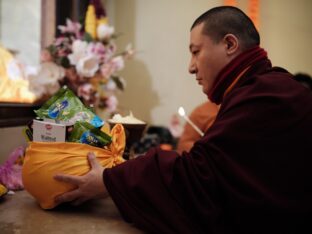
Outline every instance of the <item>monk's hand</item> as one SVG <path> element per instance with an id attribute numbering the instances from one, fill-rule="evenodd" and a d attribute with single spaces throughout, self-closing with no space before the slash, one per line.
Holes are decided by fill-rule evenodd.
<path id="1" fill-rule="evenodd" d="M 91 199 L 102 198 L 107 197 L 108 193 L 104 184 L 103 179 L 103 173 L 104 169 L 98 162 L 95 157 L 94 153 L 88 153 L 88 160 L 92 169 L 86 174 L 82 176 L 76 176 L 60 174 L 55 175 L 54 178 L 59 181 L 69 183 L 75 185 L 77 188 L 74 190 L 65 193 L 56 197 L 55 202 L 59 204 L 66 202 L 70 202 L 74 205 L 79 205 L 84 202 Z"/>

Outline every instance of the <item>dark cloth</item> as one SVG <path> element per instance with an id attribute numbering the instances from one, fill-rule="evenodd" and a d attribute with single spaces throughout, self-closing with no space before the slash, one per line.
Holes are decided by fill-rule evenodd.
<path id="1" fill-rule="evenodd" d="M 214 103 L 219 104 L 222 102 L 223 96 L 227 89 L 239 75 L 242 72 L 247 69 L 253 64 L 257 63 L 259 61 L 265 61 L 270 62 L 267 58 L 267 52 L 258 46 L 256 46 L 247 50 L 235 58 L 227 65 L 223 68 L 215 81 L 212 86 L 208 94 L 210 100 Z"/>
<path id="2" fill-rule="evenodd" d="M 126 221 L 131 222 L 149 233 L 275 233 L 311 233 L 312 199 L 312 93 L 292 78 L 291 74 L 281 68 L 272 68 L 270 61 L 265 57 L 249 65 L 249 69 L 226 95 L 222 97 L 222 104 L 215 121 L 202 139 L 196 142 L 189 153 L 184 152 L 181 157 L 177 153 L 153 148 L 145 155 L 124 163 L 111 169 L 106 169 L 103 174 L 105 184 L 112 198 Z"/>

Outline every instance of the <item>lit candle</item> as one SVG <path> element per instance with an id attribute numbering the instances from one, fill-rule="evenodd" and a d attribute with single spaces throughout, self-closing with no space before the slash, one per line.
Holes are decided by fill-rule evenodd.
<path id="1" fill-rule="evenodd" d="M 179 107 L 178 111 L 179 115 L 185 119 L 186 121 L 187 122 L 193 127 L 196 132 L 200 134 L 200 136 L 202 136 L 205 134 L 191 121 L 185 113 L 185 112 L 183 107 Z"/>

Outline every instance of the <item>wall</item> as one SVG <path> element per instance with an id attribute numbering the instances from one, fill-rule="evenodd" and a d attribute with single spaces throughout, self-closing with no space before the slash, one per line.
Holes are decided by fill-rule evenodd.
<path id="1" fill-rule="evenodd" d="M 0 165 L 4 162 L 12 151 L 16 148 L 20 146 L 26 146 L 27 144 L 22 132 L 23 128 L 24 127 L 12 127 L 8 128 L 0 128 Z"/>
<path id="2" fill-rule="evenodd" d="M 176 112 L 180 106 L 184 106 L 187 112 L 196 104 L 205 100 L 205 96 L 201 93 L 201 89 L 187 71 L 189 55 L 188 49 L 189 29 L 194 18 L 208 8 L 215 6 L 214 1 L 196 1 L 196 4 L 186 0 L 176 1 L 169 1 L 163 0 L 155 1 L 131 0 L 127 1 L 117 0 L 115 3 L 115 23 L 116 31 L 122 33 L 117 42 L 122 49 L 127 43 L 131 42 L 137 51 L 135 59 L 127 62 L 126 69 L 122 72 L 122 76 L 127 80 L 127 86 L 126 90 L 120 97 L 121 105 L 127 109 L 132 110 L 137 117 L 153 124 L 166 125 L 169 121 L 172 114 Z"/>
<path id="3" fill-rule="evenodd" d="M 40 23 L 41 15 L 41 0 L 29 0 L 25 1 L 17 0 L 0 0 L 0 43 L 6 48 L 13 49 L 18 51 L 17 58 L 25 64 L 30 65 L 35 65 L 39 64 L 40 48 L 40 33 L 41 21 Z"/>
<path id="4" fill-rule="evenodd" d="M 131 42 L 138 52 L 134 60 L 128 61 L 125 70 L 121 73 L 128 83 L 127 89 L 120 97 L 121 105 L 126 109 L 130 109 L 138 117 L 154 124 L 167 125 L 172 114 L 176 113 L 179 106 L 183 106 L 188 113 L 199 103 L 206 99 L 200 88 L 195 81 L 194 77 L 188 74 L 187 68 L 189 59 L 188 44 L 190 27 L 196 17 L 208 9 L 218 5 L 224 1 L 215 1 L 199 0 L 195 1 L 185 0 L 159 0 L 155 1 L 137 0 L 109 0 L 110 5 L 114 4 L 114 24 L 117 32 L 123 33 L 117 40 L 119 48 Z M 308 42 L 312 37 L 312 28 L 310 24 L 312 20 L 312 0 L 277 0 L 273 1 L 262 0 L 260 7 L 260 31 L 262 38 L 261 46 L 266 49 L 274 65 L 283 66 L 291 72 L 306 72 L 312 74 L 312 66 L 310 57 L 312 53 L 312 48 Z M 239 7 L 246 11 L 247 1 L 238 1 Z"/>
<path id="5" fill-rule="evenodd" d="M 291 72 L 293 73 L 300 72 L 306 72 L 312 75 L 312 61 L 311 63 L 312 47 L 310 46 L 312 35 L 312 29 L 311 25 L 312 19 L 312 1 L 308 0 L 300 0 L 296 1 L 288 0 L 278 0 L 272 1 L 266 0 L 262 0 L 261 11 L 261 18 L 262 24 L 260 30 L 262 37 L 262 46 L 267 50 L 272 61 L 273 65 L 283 66 Z"/>

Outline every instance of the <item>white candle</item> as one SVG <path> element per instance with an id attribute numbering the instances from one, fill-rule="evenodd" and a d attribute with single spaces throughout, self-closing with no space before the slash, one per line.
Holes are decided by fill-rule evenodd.
<path id="1" fill-rule="evenodd" d="M 202 136 L 205 134 L 191 121 L 185 113 L 184 109 L 183 107 L 179 107 L 178 111 L 179 115 L 185 119 L 186 121 L 187 122 L 193 127 L 196 132 L 198 132 L 199 135 Z"/>

